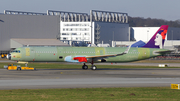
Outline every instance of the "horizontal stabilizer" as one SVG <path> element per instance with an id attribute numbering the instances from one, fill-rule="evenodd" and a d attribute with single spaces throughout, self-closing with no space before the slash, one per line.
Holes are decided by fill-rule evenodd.
<path id="1" fill-rule="evenodd" d="M 164 54 L 169 53 L 174 51 L 176 50 L 166 50 L 164 51 L 158 51 L 155 53 Z"/>

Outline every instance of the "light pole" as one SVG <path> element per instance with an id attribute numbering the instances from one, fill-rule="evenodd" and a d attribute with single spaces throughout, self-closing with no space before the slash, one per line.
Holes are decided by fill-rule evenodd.
<path id="1" fill-rule="evenodd" d="M 147 30 L 147 43 L 148 41 L 148 34 L 149 30 Z"/>
<path id="2" fill-rule="evenodd" d="M 173 30 L 171 30 L 172 34 L 172 47 L 173 45 Z"/>
<path id="3" fill-rule="evenodd" d="M 113 32 L 113 42 L 114 40 L 114 30 Z"/>

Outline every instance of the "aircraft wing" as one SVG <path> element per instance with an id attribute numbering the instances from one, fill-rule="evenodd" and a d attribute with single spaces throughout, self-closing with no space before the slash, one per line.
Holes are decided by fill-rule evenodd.
<path id="1" fill-rule="evenodd" d="M 105 55 L 91 56 L 79 57 L 75 57 L 72 59 L 77 60 L 80 62 L 87 62 L 87 59 L 98 59 L 102 58 L 113 57 L 123 55 L 128 53 L 130 48 L 131 48 L 131 44 L 123 53 L 117 54 Z"/>
<path id="2" fill-rule="evenodd" d="M 105 55 L 93 56 L 88 56 L 85 58 L 100 58 L 113 57 L 123 55 L 128 53 L 131 46 L 131 44 L 123 53 L 117 54 Z"/>

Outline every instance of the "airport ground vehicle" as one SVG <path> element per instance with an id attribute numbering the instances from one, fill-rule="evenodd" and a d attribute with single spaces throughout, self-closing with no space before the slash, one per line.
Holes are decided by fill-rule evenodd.
<path id="1" fill-rule="evenodd" d="M 6 58 L 7 54 L 1 54 L 1 58 Z"/>
<path id="2" fill-rule="evenodd" d="M 6 68 L 8 70 L 37 70 L 35 68 L 31 67 L 26 67 L 28 66 L 22 67 L 19 65 L 9 64 L 6 66 L 3 67 Z"/>

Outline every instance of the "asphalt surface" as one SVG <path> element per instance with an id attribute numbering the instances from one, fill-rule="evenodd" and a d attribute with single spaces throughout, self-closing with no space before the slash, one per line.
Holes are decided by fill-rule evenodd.
<path id="1" fill-rule="evenodd" d="M 159 66 L 159 64 L 165 64 L 169 66 L 170 67 L 180 67 L 180 63 L 143 63 L 133 62 L 130 62 L 126 63 L 95 63 L 96 66 L 97 64 L 100 65 L 123 65 L 136 66 Z M 12 62 L 10 63 L 14 62 L 14 63 L 17 61 L 13 61 L 4 59 L 5 60 L 0 60 L 0 62 L 7 63 L 9 63 Z M 69 64 L 73 64 L 75 63 L 61 62 L 50 62 L 53 63 L 60 63 L 58 64 L 64 63 Z M 46 63 L 45 61 L 44 63 Z M 88 64 L 90 64 L 89 62 Z"/>
<path id="2" fill-rule="evenodd" d="M 99 69 L 95 71 L 89 70 L 73 69 L 75 70 L 54 69 L 41 69 L 34 71 L 11 71 L 4 69 L 0 69 L 0 89 L 38 89 L 57 88 L 86 88 L 107 87 L 161 87 L 166 86 L 170 87 L 171 82 L 172 83 L 176 83 L 180 84 L 180 68 L 167 68 L 149 69 L 145 69 L 141 68 L 143 69 Z"/>

